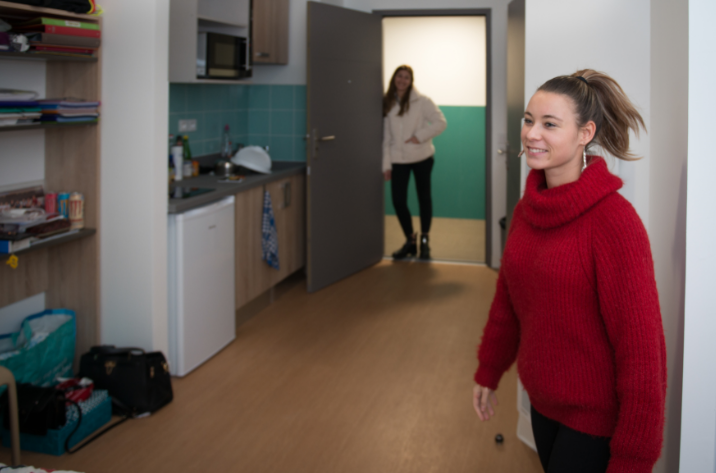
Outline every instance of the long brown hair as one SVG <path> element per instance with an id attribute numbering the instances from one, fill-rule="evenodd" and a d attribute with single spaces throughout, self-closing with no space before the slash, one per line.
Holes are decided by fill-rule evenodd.
<path id="1" fill-rule="evenodd" d="M 395 79 L 399 71 L 407 71 L 411 77 L 411 83 L 403 96 L 400 100 L 400 110 L 398 115 L 401 116 L 408 111 L 410 106 L 409 102 L 411 93 L 413 88 L 414 76 L 413 69 L 407 65 L 400 65 L 395 71 L 392 76 L 386 93 L 383 98 L 383 114 L 384 118 L 388 114 L 395 104 L 397 100 L 396 96 L 397 94 L 397 89 L 395 85 Z"/>
<path id="2" fill-rule="evenodd" d="M 557 93 L 571 98 L 575 105 L 575 110 L 578 117 L 578 126 L 581 127 L 591 120 L 596 124 L 596 132 L 594 137 L 587 147 L 593 143 L 599 146 L 617 158 L 628 161 L 641 159 L 629 150 L 629 129 L 633 130 L 638 137 L 640 127 L 647 131 L 643 119 L 623 90 L 616 81 L 606 74 L 590 69 L 580 70 L 569 76 L 558 76 L 544 83 L 537 91 Z"/>

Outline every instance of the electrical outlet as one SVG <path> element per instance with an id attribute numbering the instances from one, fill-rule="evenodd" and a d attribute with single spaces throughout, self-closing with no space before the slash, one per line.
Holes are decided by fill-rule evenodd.
<path id="1" fill-rule="evenodd" d="M 179 120 L 179 132 L 181 133 L 188 132 L 192 132 L 196 131 L 197 127 L 197 120 L 195 119 L 187 119 L 183 120 Z"/>

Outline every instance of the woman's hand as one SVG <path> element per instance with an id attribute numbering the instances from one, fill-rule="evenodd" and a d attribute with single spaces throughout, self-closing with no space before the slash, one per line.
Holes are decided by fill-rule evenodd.
<path id="1" fill-rule="evenodd" d="M 384 178 L 387 181 L 391 180 L 392 175 L 392 171 L 391 170 L 387 170 L 383 172 Z"/>
<path id="2" fill-rule="evenodd" d="M 406 143 L 420 144 L 420 141 L 414 136 L 413 136 L 404 143 L 408 144 Z"/>
<path id="3" fill-rule="evenodd" d="M 481 421 L 486 421 L 495 415 L 494 407 L 498 405 L 497 399 L 493 390 L 476 384 L 473 390 L 473 406 L 477 414 Z"/>

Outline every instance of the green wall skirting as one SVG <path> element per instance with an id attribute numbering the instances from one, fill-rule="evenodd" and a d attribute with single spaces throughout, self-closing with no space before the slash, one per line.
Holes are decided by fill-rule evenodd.
<path id="1" fill-rule="evenodd" d="M 485 188 L 486 182 L 485 169 L 485 138 L 486 134 L 485 107 L 473 107 L 439 106 L 446 118 L 448 125 L 444 133 L 433 140 L 436 150 L 432 178 L 433 217 L 475 219 L 485 219 L 486 195 Z M 411 175 L 408 204 L 412 215 L 419 216 L 419 209 L 413 176 Z M 385 215 L 395 215 L 391 196 L 390 183 L 386 181 L 385 190 Z"/>

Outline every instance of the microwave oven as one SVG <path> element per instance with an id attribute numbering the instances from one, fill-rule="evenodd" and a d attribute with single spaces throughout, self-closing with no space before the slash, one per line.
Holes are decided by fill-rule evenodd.
<path id="1" fill-rule="evenodd" d="M 209 32 L 199 32 L 197 46 L 197 78 L 235 80 L 251 77 L 251 70 L 249 45 L 247 38 Z"/>

